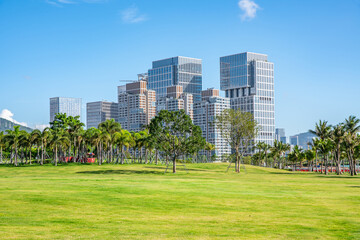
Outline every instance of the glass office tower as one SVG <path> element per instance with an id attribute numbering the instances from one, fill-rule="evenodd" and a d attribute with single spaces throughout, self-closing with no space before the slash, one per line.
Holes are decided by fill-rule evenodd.
<path id="1" fill-rule="evenodd" d="M 240 109 L 243 111 L 252 113 L 260 128 L 258 136 L 255 140 L 255 142 L 264 142 L 272 146 L 275 138 L 275 114 L 274 91 L 274 63 L 267 61 L 267 55 L 247 52 L 219 58 L 220 60 L 220 66 L 221 90 L 225 91 L 225 95 L 230 98 L 230 104 L 232 109 Z"/>
<path id="2" fill-rule="evenodd" d="M 183 87 L 183 92 L 193 94 L 194 102 L 201 101 L 202 79 L 202 60 L 200 59 L 191 58 L 180 56 L 156 61 L 152 62 L 152 69 L 148 69 L 148 88 L 154 90 L 155 90 L 157 99 L 161 98 L 166 96 L 167 92 L 167 87 L 172 86 L 179 85 Z"/>
<path id="3" fill-rule="evenodd" d="M 80 116 L 81 118 L 81 104 L 82 100 L 79 98 L 71 98 L 57 97 L 53 97 L 55 98 L 50 98 L 50 122 L 54 121 L 55 115 L 58 113 L 65 113 L 68 115 L 66 116 L 71 116 L 75 117 L 76 116 Z"/>

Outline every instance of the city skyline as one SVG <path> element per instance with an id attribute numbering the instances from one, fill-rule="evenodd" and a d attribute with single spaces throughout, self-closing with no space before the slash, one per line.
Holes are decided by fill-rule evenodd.
<path id="1" fill-rule="evenodd" d="M 349 115 L 357 115 L 360 109 L 356 103 L 360 100 L 356 92 L 360 85 L 358 81 L 359 72 L 356 67 L 357 57 L 360 53 L 359 45 L 355 44 L 360 40 L 358 31 L 354 31 L 360 22 L 359 10 L 360 6 L 359 1 L 349 1 L 345 4 L 330 0 L 327 5 L 305 1 L 288 3 L 255 1 L 261 8 L 253 15 L 247 15 L 238 6 L 238 1 L 227 1 L 223 3 L 206 3 L 206 8 L 200 18 L 193 13 L 203 9 L 203 1 L 184 6 L 178 6 L 174 3 L 168 3 L 162 7 L 162 1 L 155 1 L 151 4 L 144 1 L 117 3 L 113 1 L 95 1 L 98 3 L 87 3 L 78 1 L 74 4 L 59 3 L 59 1 L 31 1 L 18 4 L 13 1 L 0 1 L 0 23 L 3 23 L 2 34 L 7 37 L 0 39 L 0 48 L 4 57 L 0 59 L 0 78 L 2 89 L 0 100 L 0 111 L 7 108 L 14 114 L 13 118 L 20 122 L 25 122 L 32 128 L 35 124 L 48 124 L 48 98 L 55 96 L 83 98 L 82 113 L 86 112 L 85 103 L 106 99 L 115 102 L 117 98 L 116 89 L 120 79 L 134 79 L 136 74 L 150 70 L 152 61 L 175 56 L 188 56 L 203 60 L 203 90 L 212 87 L 220 89 L 219 57 L 248 51 L 264 53 L 270 56 L 276 67 L 275 71 L 276 127 L 285 129 L 288 136 L 307 131 L 320 119 L 329 119 L 330 123 L 340 122 Z M 137 15 L 123 15 L 124 11 L 132 7 L 137 9 Z M 210 31 L 202 27 L 210 23 L 212 27 Z M 171 25 L 165 19 L 173 15 Z M 143 41 L 141 36 L 154 36 Z M 281 3 L 283 8 L 277 8 Z M 303 11 L 307 12 L 305 19 Z"/>

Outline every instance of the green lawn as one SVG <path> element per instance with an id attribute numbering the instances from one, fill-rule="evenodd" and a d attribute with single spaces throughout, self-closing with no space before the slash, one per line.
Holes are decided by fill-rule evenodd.
<path id="1" fill-rule="evenodd" d="M 247 173 L 225 173 L 227 164 L 188 164 L 189 173 L 184 172 L 180 165 L 178 174 L 164 173 L 164 166 L 146 165 L 84 165 L 9 167 L 0 166 L 0 239 L 240 239 L 360 239 L 360 178 L 347 176 L 325 176 L 309 173 L 293 173 L 285 171 L 247 166 Z"/>

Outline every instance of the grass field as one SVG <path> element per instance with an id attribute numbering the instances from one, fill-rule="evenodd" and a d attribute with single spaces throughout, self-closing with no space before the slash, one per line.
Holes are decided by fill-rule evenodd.
<path id="1" fill-rule="evenodd" d="M 175 174 L 170 173 L 164 174 L 164 166 L 146 165 L 83 165 L 12 167 L 0 167 L 0 239 L 240 239 L 360 239 L 360 178 L 347 176 L 325 176 L 309 173 L 293 173 L 285 171 L 247 166 L 247 174 L 225 173 L 227 164 L 188 164 L 189 174 L 179 166 L 179 172 Z"/>

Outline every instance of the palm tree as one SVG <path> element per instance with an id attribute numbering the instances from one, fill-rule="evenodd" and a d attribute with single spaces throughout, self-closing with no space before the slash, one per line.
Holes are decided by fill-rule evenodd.
<path id="1" fill-rule="evenodd" d="M 305 158 L 306 158 L 309 171 L 311 171 L 310 165 L 311 167 L 312 165 L 316 155 L 315 151 L 313 149 L 309 149 L 305 151 Z"/>
<path id="2" fill-rule="evenodd" d="M 3 160 L 3 147 L 5 147 L 5 144 L 4 133 L 2 130 L 0 133 L 0 164 L 2 164 Z"/>
<path id="3" fill-rule="evenodd" d="M 113 119 L 109 119 L 111 120 L 106 120 L 106 121 L 99 124 L 98 128 L 104 133 L 104 132 L 108 133 L 109 136 L 107 138 L 109 146 L 110 154 L 110 158 L 112 162 L 113 159 L 113 147 L 115 140 L 114 135 L 115 133 L 120 131 L 121 130 L 121 126 L 120 123 L 114 121 L 116 120 Z"/>
<path id="4" fill-rule="evenodd" d="M 275 166 L 276 161 L 280 158 L 280 154 L 281 146 L 282 142 L 280 141 L 275 140 L 273 145 L 270 149 L 271 154 L 274 160 L 274 168 Z"/>
<path id="5" fill-rule="evenodd" d="M 347 150 L 347 154 L 349 162 L 349 167 L 351 176 L 356 175 L 357 175 L 356 168 L 355 149 L 359 143 L 359 139 L 357 135 L 360 130 L 360 119 L 358 119 L 354 116 L 350 116 L 347 120 L 346 118 L 344 125 L 346 133 L 345 136 L 345 145 Z"/>
<path id="6" fill-rule="evenodd" d="M 120 148 L 121 158 L 121 164 L 124 164 L 124 147 L 127 147 L 128 149 L 130 138 L 131 138 L 131 134 L 126 130 L 122 130 L 120 131 L 115 133 L 115 144 Z"/>
<path id="7" fill-rule="evenodd" d="M 332 142 L 334 147 L 333 151 L 336 164 L 336 170 L 338 175 L 342 174 L 341 173 L 341 159 L 342 147 L 345 137 L 346 132 L 345 131 L 344 125 L 340 124 L 334 126 L 332 131 L 331 134 L 330 139 Z"/>
<path id="8" fill-rule="evenodd" d="M 102 137 L 102 133 L 99 129 L 95 128 L 91 128 L 90 130 L 91 130 L 90 140 L 91 144 L 95 146 L 96 148 L 98 164 L 101 165 L 101 149 Z"/>
<path id="9" fill-rule="evenodd" d="M 296 145 L 293 150 L 291 154 L 292 159 L 293 163 L 294 161 L 295 169 L 296 172 L 296 168 L 297 162 L 300 162 L 300 166 L 305 156 L 302 149 L 297 145 Z"/>
<path id="10" fill-rule="evenodd" d="M 212 151 L 213 151 L 217 148 L 214 147 L 216 146 L 208 142 L 207 141 L 205 145 L 205 149 L 207 152 L 207 160 L 209 163 L 209 159 Z"/>
<path id="11" fill-rule="evenodd" d="M 309 130 L 309 132 L 314 134 L 318 136 L 321 140 L 323 140 L 329 137 L 330 137 L 331 131 L 331 126 L 327 124 L 329 122 L 320 120 L 319 123 L 316 123 L 315 128 L 315 130 Z"/>
<path id="12" fill-rule="evenodd" d="M 11 147 L 15 152 L 15 156 L 14 165 L 17 166 L 18 164 L 18 150 L 20 146 L 20 143 L 22 135 L 27 132 L 20 130 L 20 126 L 14 126 L 14 130 L 6 130 L 7 134 L 4 138 L 8 142 Z"/>
<path id="13" fill-rule="evenodd" d="M 325 175 L 329 174 L 328 173 L 328 160 L 329 154 L 333 147 L 332 141 L 329 139 L 323 139 L 325 140 L 320 139 L 318 149 L 321 154 L 322 154 L 323 160 L 325 167 Z M 322 170 L 321 168 L 321 172 L 322 174 Z"/>
<path id="14" fill-rule="evenodd" d="M 262 155 L 262 151 L 264 147 L 264 144 L 266 143 L 262 142 L 258 142 L 256 143 L 254 148 L 258 150 L 258 156 L 259 154 L 258 158 L 259 156 L 258 162 L 259 166 L 261 165 Z"/>
<path id="15" fill-rule="evenodd" d="M 272 147 L 268 144 L 264 143 L 262 146 L 262 151 L 264 152 L 265 160 L 264 158 L 264 163 L 267 164 L 267 160 L 268 152 L 271 148 Z"/>
<path id="16" fill-rule="evenodd" d="M 50 144 L 52 146 L 54 153 L 54 160 L 55 166 L 57 166 L 58 158 L 58 150 L 60 150 L 62 146 L 63 146 L 68 143 L 69 143 L 69 140 L 64 131 L 60 129 L 57 129 L 52 131 L 52 136 Z"/>
<path id="17" fill-rule="evenodd" d="M 30 156 L 29 155 L 30 166 L 32 161 L 31 156 L 31 150 L 33 143 L 32 139 L 31 134 L 26 132 L 21 135 L 20 141 L 21 147 L 22 145 L 25 150 L 25 154 L 26 162 L 27 165 L 28 158 L 27 154 L 27 150 L 29 150 Z"/>

